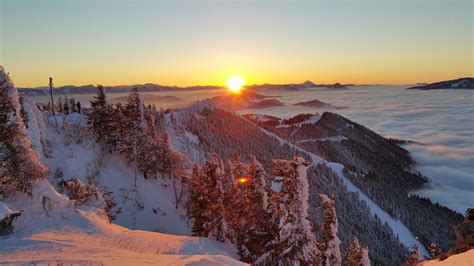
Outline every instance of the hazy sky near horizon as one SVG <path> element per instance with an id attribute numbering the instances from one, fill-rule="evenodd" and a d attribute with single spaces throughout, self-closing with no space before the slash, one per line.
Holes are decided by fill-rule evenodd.
<path id="1" fill-rule="evenodd" d="M 0 62 L 10 74 L 17 86 L 46 86 L 49 76 L 53 76 L 57 85 L 103 84 L 108 85 L 151 83 L 183 86 L 192 85 L 223 84 L 228 76 L 235 74 L 243 76 L 247 84 L 260 83 L 289 83 L 302 82 L 308 79 L 316 83 L 372 83 L 401 84 L 436 81 L 474 75 L 473 1 L 467 0 L 373 0 L 253 1 L 249 0 L 233 1 L 216 0 L 212 1 L 189 0 L 166 1 L 60 0 L 0 0 Z"/>

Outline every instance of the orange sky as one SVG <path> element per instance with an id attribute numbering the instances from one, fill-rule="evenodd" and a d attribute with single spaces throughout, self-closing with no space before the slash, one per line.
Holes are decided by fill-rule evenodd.
<path id="1" fill-rule="evenodd" d="M 316 83 L 407 84 L 445 80 L 474 75 L 473 54 L 472 3 L 468 1 L 419 0 L 409 1 L 384 0 L 380 1 L 303 1 L 296 2 L 246 1 L 225 2 L 221 1 L 179 1 L 175 2 L 133 1 L 40 1 L 0 1 L 0 61 L 19 87 L 47 86 L 49 76 L 54 77 L 57 86 L 69 84 L 77 85 L 92 84 L 117 85 L 152 83 L 183 86 L 200 85 L 223 85 L 228 77 L 235 74 L 243 76 L 247 84 L 262 83 L 299 83 L 310 80 Z"/>

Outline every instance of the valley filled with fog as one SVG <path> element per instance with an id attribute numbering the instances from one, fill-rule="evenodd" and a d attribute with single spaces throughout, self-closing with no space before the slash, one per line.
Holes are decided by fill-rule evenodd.
<path id="1" fill-rule="evenodd" d="M 257 90 L 258 93 L 278 99 L 284 106 L 256 109 L 248 109 L 237 111 L 242 114 L 252 113 L 269 115 L 286 118 L 302 113 L 322 113 L 326 111 L 338 113 L 386 137 L 414 141 L 420 143 L 404 145 L 411 153 L 417 163 L 417 170 L 430 178 L 432 182 L 421 190 L 413 192 L 462 213 L 474 204 L 474 90 L 433 90 L 429 91 L 409 90 L 402 86 L 359 86 L 343 89 L 309 88 L 305 90 Z M 196 101 L 228 93 L 226 90 L 196 90 L 194 91 L 166 91 L 140 94 L 146 104 L 154 104 L 158 107 L 169 108 L 184 106 Z M 300 102 L 316 100 L 332 105 L 327 108 L 292 106 Z M 111 93 L 106 96 L 112 102 L 125 102 L 127 93 Z M 89 101 L 94 95 L 89 94 L 67 95 L 79 99 L 85 108 L 89 105 Z M 48 102 L 49 96 L 38 96 L 34 99 L 39 102 Z"/>
<path id="2" fill-rule="evenodd" d="M 325 89 L 297 92 L 267 91 L 262 94 L 279 96 L 279 100 L 285 103 L 285 107 L 278 107 L 256 110 L 243 110 L 242 113 L 258 113 L 272 115 L 280 117 L 289 117 L 299 113 L 324 112 L 317 109 L 291 106 L 296 103 L 316 99 L 334 106 L 347 108 L 326 110 L 338 113 L 384 136 L 420 142 L 421 145 L 412 144 L 403 146 L 410 151 L 417 163 L 417 169 L 432 180 L 432 184 L 428 185 L 422 190 L 414 192 L 462 213 L 474 203 L 474 90 L 434 90 L 430 91 L 408 90 L 403 87 L 388 86 L 380 87 L 353 87 L 349 90 L 342 90 L 338 91 Z"/>

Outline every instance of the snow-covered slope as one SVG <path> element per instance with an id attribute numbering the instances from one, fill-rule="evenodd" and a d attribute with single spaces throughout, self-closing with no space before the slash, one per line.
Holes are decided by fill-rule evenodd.
<path id="1" fill-rule="evenodd" d="M 15 225 L 16 233 L 0 240 L 0 263 L 29 263 L 33 261 L 44 263 L 72 262 L 77 263 L 102 263 L 108 265 L 123 265 L 152 263 L 156 265 L 184 265 L 190 263 L 214 263 L 224 265 L 239 265 L 239 262 L 229 257 L 229 253 L 223 250 L 223 244 L 209 239 L 132 230 L 110 223 L 99 213 L 92 211 L 84 211 L 73 207 L 73 202 L 55 190 L 48 181 L 44 180 L 36 183 L 31 197 L 24 195 L 19 195 L 8 204 L 15 209 L 25 209 L 27 213 L 16 221 Z"/>
<path id="2" fill-rule="evenodd" d="M 470 266 L 474 265 L 474 249 L 469 250 L 469 251 L 451 256 L 446 259 L 441 261 L 436 259 L 437 260 L 431 260 L 423 262 L 422 265 L 427 266 Z"/>
<path id="3" fill-rule="evenodd" d="M 5 202 L 10 209 L 17 210 L 26 210 L 25 214 L 16 219 L 14 223 L 15 233 L 2 238 L 0 242 L 0 263 L 75 263 L 115 265 L 138 265 L 142 264 L 165 265 L 241 265 L 240 261 L 233 259 L 235 252 L 232 246 L 205 238 L 191 237 L 184 209 L 175 207 L 173 191 L 168 180 L 160 178 L 156 179 L 145 179 L 140 176 L 135 185 L 134 170 L 130 168 L 119 154 L 112 154 L 102 151 L 91 137 L 85 126 L 85 119 L 83 115 L 73 113 L 66 117 L 58 116 L 57 123 L 51 118 L 44 118 L 32 102 L 26 101 L 25 108 L 29 117 L 29 132 L 33 145 L 41 154 L 41 159 L 52 171 L 49 180 L 38 181 L 35 185 L 31 196 L 20 194 L 10 197 Z M 86 184 L 91 182 L 113 192 L 112 196 L 122 210 L 114 224 L 109 223 L 103 212 L 97 206 L 77 205 L 64 195 L 57 192 L 58 181 L 77 178 Z M 129 229 L 140 229 L 145 231 Z"/>
<path id="4" fill-rule="evenodd" d="M 352 183 L 343 173 L 344 166 L 338 163 L 328 162 L 322 158 L 314 154 L 305 151 L 270 132 L 263 129 L 260 129 L 267 134 L 273 136 L 279 140 L 281 144 L 285 144 L 293 146 L 298 150 L 307 153 L 311 158 L 314 164 L 325 164 L 331 168 L 339 177 L 341 177 L 348 190 L 352 192 L 356 192 L 359 196 L 360 199 L 366 202 L 370 209 L 372 214 L 377 216 L 381 221 L 388 224 L 393 231 L 398 237 L 401 243 L 407 248 L 411 247 L 417 243 L 416 237 L 413 234 L 402 222 L 393 218 L 386 212 L 382 209 L 375 203 L 365 194 L 358 188 L 352 184 Z M 422 255 L 429 258 L 429 254 L 425 247 L 422 244 L 420 247 L 421 256 Z"/>

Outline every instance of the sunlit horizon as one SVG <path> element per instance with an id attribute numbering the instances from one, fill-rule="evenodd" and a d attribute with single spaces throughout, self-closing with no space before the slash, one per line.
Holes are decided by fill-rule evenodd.
<path id="1" fill-rule="evenodd" d="M 294 84 L 309 80 L 317 84 L 330 84 L 339 83 L 400 85 L 441 81 L 474 75 L 473 65 L 472 2 L 463 0 L 459 1 L 360 1 L 356 2 L 320 1 L 280 2 L 276 5 L 270 1 L 175 1 L 52 1 L 20 1 L 0 0 L 0 62 L 10 73 L 16 85 L 20 87 L 46 86 L 51 75 L 57 85 L 75 85 L 102 84 L 112 86 L 150 83 L 174 86 L 216 85 L 223 86 L 228 77 L 235 73 L 245 76 L 246 84 Z"/>

